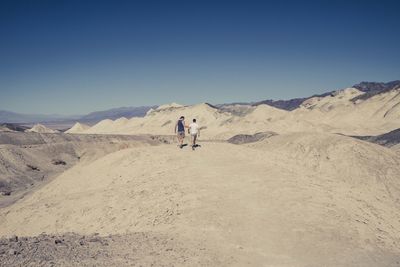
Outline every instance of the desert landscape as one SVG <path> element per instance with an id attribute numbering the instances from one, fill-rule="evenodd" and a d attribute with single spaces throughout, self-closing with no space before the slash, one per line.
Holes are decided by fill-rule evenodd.
<path id="1" fill-rule="evenodd" d="M 339 1 L 297 0 L 275 1 L 241 0 L 186 1 L 82 0 L 1 0 L 0 5 L 0 267 L 95 267 L 99 266 L 182 267 L 400 267 L 400 38 L 399 1 Z"/>
<path id="2" fill-rule="evenodd" d="M 237 104 L 216 106 L 205 103 L 186 106 L 174 103 L 150 109 L 144 117 L 106 119 L 92 126 L 78 123 L 64 133 L 38 124 L 23 132 L 4 127 L 0 135 L 0 189 L 2 193 L 0 200 L 0 258 L 2 266 L 115 266 L 119 265 L 156 266 L 400 266 L 400 131 L 400 88 L 398 83 L 388 89 L 368 94 L 365 89 L 349 88 L 333 92 L 325 96 L 307 98 L 295 109 L 287 110 L 264 104 Z M 200 146 L 193 151 L 188 146 L 178 149 L 173 127 L 182 114 L 189 120 L 196 118 L 201 128 Z"/>

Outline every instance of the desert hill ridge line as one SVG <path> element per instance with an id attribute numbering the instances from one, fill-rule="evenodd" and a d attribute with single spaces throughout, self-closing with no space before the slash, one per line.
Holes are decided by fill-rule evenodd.
<path id="1" fill-rule="evenodd" d="M 60 131 L 54 130 L 45 126 L 41 124 L 36 124 L 30 129 L 26 130 L 26 132 L 30 132 L 43 133 L 57 133 Z"/>
<path id="2" fill-rule="evenodd" d="M 330 91 L 324 93 L 312 95 L 312 96 L 296 98 L 285 100 L 274 100 L 270 99 L 248 103 L 244 102 L 217 105 L 217 106 L 234 105 L 247 105 L 256 106 L 262 104 L 266 104 L 278 108 L 290 111 L 295 109 L 299 107 L 306 100 L 315 97 L 322 97 L 329 96 L 336 91 Z M 350 88 L 355 88 L 361 91 L 367 93 L 363 97 L 363 99 L 366 99 L 382 92 L 386 92 L 392 90 L 400 88 L 400 80 L 396 80 L 389 82 L 370 82 L 364 81 L 354 85 Z M 357 101 L 356 97 L 353 101 Z"/>
<path id="3" fill-rule="evenodd" d="M 167 135 L 173 133 L 173 127 L 176 121 L 181 115 L 185 115 L 187 119 L 196 118 L 203 127 L 204 137 L 208 139 L 214 139 L 225 140 L 237 134 L 252 134 L 264 131 L 273 131 L 278 133 L 285 133 L 301 131 L 312 131 L 334 133 L 339 133 L 347 135 L 376 135 L 385 133 L 400 127 L 400 88 L 396 85 L 393 89 L 372 95 L 367 98 L 359 98 L 367 93 L 355 88 L 348 88 L 332 92 L 328 95 L 309 98 L 303 102 L 298 108 L 290 111 L 280 109 L 264 104 L 254 106 L 246 105 L 234 105 L 222 107 L 218 107 L 205 103 L 188 106 L 180 105 L 175 103 L 163 105 L 156 109 L 150 109 L 144 117 L 127 119 L 122 123 L 118 120 L 104 120 L 87 129 L 75 132 L 83 134 L 152 134 Z"/>
<path id="4" fill-rule="evenodd" d="M 67 133 L 77 133 L 82 132 L 90 128 L 90 126 L 82 123 L 77 122 L 77 123 L 74 124 L 70 129 L 65 132 Z"/>
<path id="5" fill-rule="evenodd" d="M 0 123 L 15 123 L 24 124 L 41 123 L 45 125 L 57 125 L 57 123 L 66 123 L 71 125 L 75 122 L 87 123 L 91 124 L 96 123 L 104 119 L 110 119 L 114 120 L 120 117 L 126 117 L 128 118 L 145 116 L 148 111 L 156 108 L 159 106 L 143 106 L 139 107 L 129 107 L 113 108 L 108 110 L 92 112 L 85 115 L 68 116 L 56 115 L 23 114 L 2 110 L 0 110 Z M 255 106 L 265 104 L 278 108 L 290 111 L 299 107 L 306 100 L 315 97 L 323 97 L 331 95 L 334 91 L 330 91 L 328 92 L 314 95 L 306 97 L 283 100 L 265 100 L 247 103 L 247 102 L 226 104 L 214 104 L 215 107 L 222 108 L 235 105 L 244 106 Z M 400 80 L 388 82 L 363 82 L 353 85 L 352 88 L 356 88 L 365 93 L 362 97 L 364 100 L 377 94 L 399 88 L 400 84 Z M 356 97 L 353 101 L 357 101 Z"/>

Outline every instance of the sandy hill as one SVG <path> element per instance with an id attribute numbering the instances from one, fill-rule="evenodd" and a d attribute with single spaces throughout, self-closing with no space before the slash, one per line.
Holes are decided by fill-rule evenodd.
<path id="1" fill-rule="evenodd" d="M 43 133 L 58 133 L 59 131 L 51 129 L 41 124 L 37 124 L 35 125 L 30 129 L 26 130 L 26 132 L 30 132 Z"/>
<path id="2" fill-rule="evenodd" d="M 157 111 L 162 110 L 169 109 L 180 108 L 185 107 L 182 105 L 174 102 L 170 104 L 161 105 L 154 110 L 159 110 Z"/>
<path id="3" fill-rule="evenodd" d="M 258 132 L 273 131 L 279 133 L 286 133 L 308 131 L 334 133 L 340 133 L 348 135 L 376 135 L 385 133 L 398 128 L 400 124 L 400 90 L 393 90 L 371 96 L 365 99 L 353 100 L 366 93 L 354 88 L 349 88 L 337 91 L 325 96 L 311 98 L 306 100 L 300 107 L 292 111 L 287 111 L 263 104 L 254 107 L 247 105 L 243 106 L 237 105 L 225 106 L 220 109 L 205 103 L 191 106 L 184 106 L 174 103 L 161 106 L 154 110 L 150 110 L 145 117 L 128 119 L 122 118 L 114 121 L 110 120 L 103 120 L 89 129 L 83 129 L 78 133 L 123 134 L 140 134 L 171 135 L 176 121 L 183 114 L 186 118 L 186 123 L 190 123 L 191 119 L 196 118 L 203 129 L 202 133 L 204 139 L 227 139 L 238 134 L 254 134 Z"/>
<path id="4" fill-rule="evenodd" d="M 368 181 L 366 177 L 378 177 L 382 176 L 380 168 L 388 164 L 392 166 L 397 164 L 398 159 L 391 150 L 385 147 L 345 136 L 334 134 L 305 132 L 303 133 L 299 132 L 282 135 L 276 135 L 253 144 L 248 144 L 247 146 L 262 150 L 267 149 L 277 159 L 284 158 L 285 163 L 292 161 L 297 165 L 307 167 L 307 169 L 316 170 L 324 174 L 324 176 L 334 175 L 339 177 L 347 183 L 354 183 L 354 185 L 359 185 L 373 183 L 375 188 L 375 180 Z M 400 181 L 393 176 L 386 176 L 384 181 L 387 186 L 396 190 L 400 190 L 398 186 Z"/>
<path id="5" fill-rule="evenodd" d="M 225 104 L 223 105 L 219 105 L 219 109 L 230 113 L 233 115 L 239 116 L 243 116 L 253 111 L 255 108 L 254 106 L 247 104 Z"/>
<path id="6" fill-rule="evenodd" d="M 357 89 L 353 88 L 346 88 L 348 89 L 339 90 L 330 94 L 330 95 L 322 97 L 315 97 L 308 99 L 302 103 L 301 107 L 302 106 L 309 109 L 318 109 L 324 112 L 327 112 L 333 109 L 339 108 L 344 106 L 348 106 L 352 104 L 351 100 L 356 97 L 361 95 L 365 93 Z"/>
<path id="7" fill-rule="evenodd" d="M 124 117 L 120 117 L 122 118 L 119 118 L 114 121 L 114 125 L 117 127 L 121 127 L 125 125 L 129 122 L 129 119 L 128 119 Z"/>
<path id="8" fill-rule="evenodd" d="M 252 145 L 237 145 L 222 143 L 205 143 L 194 152 L 188 149 L 178 150 L 175 145 L 166 145 L 132 148 L 112 153 L 89 164 L 82 164 L 75 166 L 41 189 L 12 206 L 0 211 L 0 235 L 36 235 L 43 232 L 52 233 L 74 232 L 85 235 L 97 232 L 102 236 L 140 232 L 150 232 L 169 237 L 184 244 L 192 251 L 204 251 L 203 259 L 210 259 L 209 266 L 377 266 L 394 266 L 400 258 L 400 206 L 398 199 L 400 192 L 400 164 L 398 156 L 388 148 L 343 136 L 330 134 L 298 133 L 270 137 Z M 187 252 L 183 251 L 167 264 L 173 265 Z"/>
<path id="9" fill-rule="evenodd" d="M 353 96 L 357 95 L 360 96 L 364 94 L 353 87 L 339 92 L 333 95 L 315 99 L 309 99 L 299 108 L 290 113 L 293 118 L 305 120 L 315 124 L 323 124 L 328 125 L 332 128 L 331 132 L 338 132 L 346 134 L 361 135 L 375 135 L 384 133 L 398 128 L 400 121 L 400 90 L 394 90 L 372 96 L 365 100 L 361 100 L 353 101 Z"/>
<path id="10" fill-rule="evenodd" d="M 286 133 L 304 131 L 309 131 L 311 130 L 321 132 L 330 132 L 334 131 L 332 127 L 316 120 L 309 120 L 306 116 L 300 117 L 294 113 L 263 104 L 262 104 L 255 107 L 254 109 L 243 116 L 233 116 L 228 120 L 223 123 L 223 128 L 230 129 L 224 136 L 220 135 L 220 137 L 225 137 L 229 138 L 237 134 L 254 134 L 260 132 L 271 131 L 279 133 Z"/>
<path id="11" fill-rule="evenodd" d="M 270 106 L 265 104 L 261 104 L 261 105 L 256 106 L 256 108 L 246 116 L 250 119 L 261 120 L 272 120 L 278 118 L 280 118 L 288 114 L 288 111 L 287 111 Z"/>
<path id="12" fill-rule="evenodd" d="M 11 132 L 14 131 L 5 126 L 0 125 L 0 132 Z"/>
<path id="13" fill-rule="evenodd" d="M 314 124 L 303 120 L 284 120 L 289 112 L 266 105 L 262 105 L 252 108 L 246 107 L 245 113 L 238 114 L 225 109 L 221 110 L 208 104 L 204 103 L 191 106 L 180 106 L 166 107 L 149 112 L 144 118 L 133 118 L 120 124 L 118 121 L 104 120 L 87 130 L 82 131 L 81 133 L 95 133 L 108 134 L 112 133 L 119 134 L 151 134 L 170 135 L 174 133 L 174 126 L 179 117 L 184 115 L 186 119 L 186 123 L 189 124 L 193 118 L 196 118 L 202 129 L 202 138 L 207 139 L 227 139 L 237 134 L 243 133 L 244 134 L 248 133 L 252 134 L 268 130 L 280 132 L 286 132 L 310 129 Z"/>
<path id="14" fill-rule="evenodd" d="M 220 129 L 219 124 L 223 121 L 229 119 L 231 115 L 228 113 L 222 112 L 215 108 L 207 104 L 203 103 L 203 104 L 181 107 L 183 106 L 174 106 L 171 108 L 164 108 L 151 112 L 143 118 L 133 118 L 123 123 L 116 121 L 106 120 L 100 122 L 84 132 L 85 133 L 106 133 L 129 134 L 174 134 L 174 126 L 179 117 L 183 115 L 186 117 L 186 124 L 189 124 L 193 118 L 197 119 L 203 129 L 204 137 L 211 137 L 220 133 Z"/>
<path id="15" fill-rule="evenodd" d="M 398 90 L 393 90 L 386 93 L 379 94 L 362 101 L 357 102 L 349 113 L 343 115 L 344 120 L 357 126 L 367 133 L 372 134 L 381 134 L 398 128 L 400 121 L 400 89 Z M 331 123 L 336 123 L 339 128 L 340 123 L 336 120 Z"/>
<path id="16" fill-rule="evenodd" d="M 173 103 L 161 105 L 156 108 L 152 108 L 145 114 L 147 115 L 145 116 L 154 114 L 153 115 L 158 112 L 166 111 L 176 109 L 184 108 L 184 106 L 180 104 L 173 102 Z"/>
<path id="17" fill-rule="evenodd" d="M 90 128 L 90 126 L 82 123 L 77 122 L 77 123 L 73 125 L 74 126 L 70 128 L 70 129 L 65 132 L 67 133 L 80 133 L 85 131 Z"/>
<path id="18" fill-rule="evenodd" d="M 26 133 L 22 132 L 0 132 L 0 208 L 18 199 L 23 195 L 33 190 L 50 179 L 58 175 L 67 169 L 78 163 L 87 163 L 95 159 L 117 150 L 135 146 L 153 144 L 159 141 L 146 136 L 98 135 L 79 135 L 35 133 L 33 132 Z M 1 197 L 5 195 L 8 197 Z"/>

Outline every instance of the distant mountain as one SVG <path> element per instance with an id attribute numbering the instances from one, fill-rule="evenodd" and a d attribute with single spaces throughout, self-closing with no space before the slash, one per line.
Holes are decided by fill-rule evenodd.
<path id="1" fill-rule="evenodd" d="M 152 108 L 156 108 L 158 106 L 143 106 L 139 107 L 124 107 L 111 109 L 109 110 L 93 112 L 79 118 L 78 121 L 83 122 L 91 122 L 100 121 L 106 119 L 110 119 L 114 120 L 123 117 L 129 118 L 134 117 L 142 117 L 146 115 L 146 112 Z"/>
<path id="2" fill-rule="evenodd" d="M 142 106 L 140 107 L 124 107 L 101 111 L 93 112 L 86 115 L 80 116 L 81 115 L 73 116 L 51 115 L 29 114 L 24 114 L 1 110 L 0 113 L 0 123 L 24 124 L 28 124 L 41 123 L 46 124 L 50 123 L 57 124 L 57 123 L 68 124 L 73 123 L 77 121 L 89 123 L 95 123 L 100 121 L 104 119 L 116 119 L 121 117 L 125 117 L 129 118 L 134 117 L 143 117 L 150 108 L 155 108 L 158 106 Z"/>
<path id="3" fill-rule="evenodd" d="M 378 94 L 386 92 L 397 89 L 400 89 L 400 80 L 395 80 L 397 81 L 386 82 L 388 83 L 378 82 L 362 82 L 353 86 L 353 88 L 355 88 L 363 92 L 365 92 L 365 94 L 364 94 L 352 99 L 352 101 L 361 100 L 365 100 Z"/>
<path id="4" fill-rule="evenodd" d="M 51 121 L 65 119 L 70 119 L 75 118 L 72 116 L 50 115 L 32 114 L 24 114 L 18 113 L 2 110 L 0 110 L 0 123 L 33 123 L 45 121 Z"/>
<path id="5" fill-rule="evenodd" d="M 369 98 L 375 95 L 397 89 L 400 89 L 400 79 L 395 81 L 387 82 L 388 83 L 378 82 L 362 82 L 358 84 L 351 86 L 357 89 L 366 93 L 356 97 L 351 100 L 354 101 L 359 100 L 364 100 Z M 304 101 L 314 97 L 323 97 L 334 94 L 334 91 L 315 95 L 303 98 L 297 98 L 286 100 L 265 100 L 249 104 L 256 106 L 262 104 L 266 104 L 278 108 L 291 111 L 299 107 Z"/>
<path id="6" fill-rule="evenodd" d="M 354 85 L 353 84 L 353 88 L 359 89 L 361 91 L 369 93 L 372 92 L 377 92 L 379 93 L 385 91 L 391 90 L 395 88 L 400 86 L 400 80 L 395 80 L 397 81 L 386 82 L 388 83 L 378 82 L 366 82 L 364 81 L 358 84 Z"/>

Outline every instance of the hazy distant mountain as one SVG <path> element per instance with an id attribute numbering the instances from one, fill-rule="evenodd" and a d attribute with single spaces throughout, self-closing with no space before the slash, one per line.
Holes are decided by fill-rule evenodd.
<path id="1" fill-rule="evenodd" d="M 121 117 L 125 117 L 129 118 L 134 117 L 143 117 L 150 108 L 154 108 L 158 106 L 143 106 L 141 107 L 124 107 L 101 111 L 93 112 L 86 115 L 80 116 L 81 115 L 75 116 L 49 115 L 27 114 L 22 114 L 13 112 L 5 111 L 0 111 L 0 123 L 17 123 L 21 124 L 44 123 L 56 123 L 58 122 L 63 123 L 74 122 L 78 121 L 85 122 L 95 123 L 104 119 L 116 119 Z"/>
<path id="2" fill-rule="evenodd" d="M 2 110 L 0 110 L 0 123 L 33 123 L 45 121 L 51 121 L 65 119 L 71 119 L 76 118 L 73 116 L 50 115 L 32 114 L 24 114 L 13 112 Z"/>
<path id="3" fill-rule="evenodd" d="M 100 121 L 104 119 L 110 119 L 114 120 L 123 117 L 129 118 L 134 117 L 141 117 L 145 116 L 146 112 L 152 108 L 156 108 L 158 106 L 143 106 L 139 107 L 124 107 L 111 109 L 109 110 L 93 112 L 79 118 L 78 120 L 82 122 L 89 122 Z"/>

